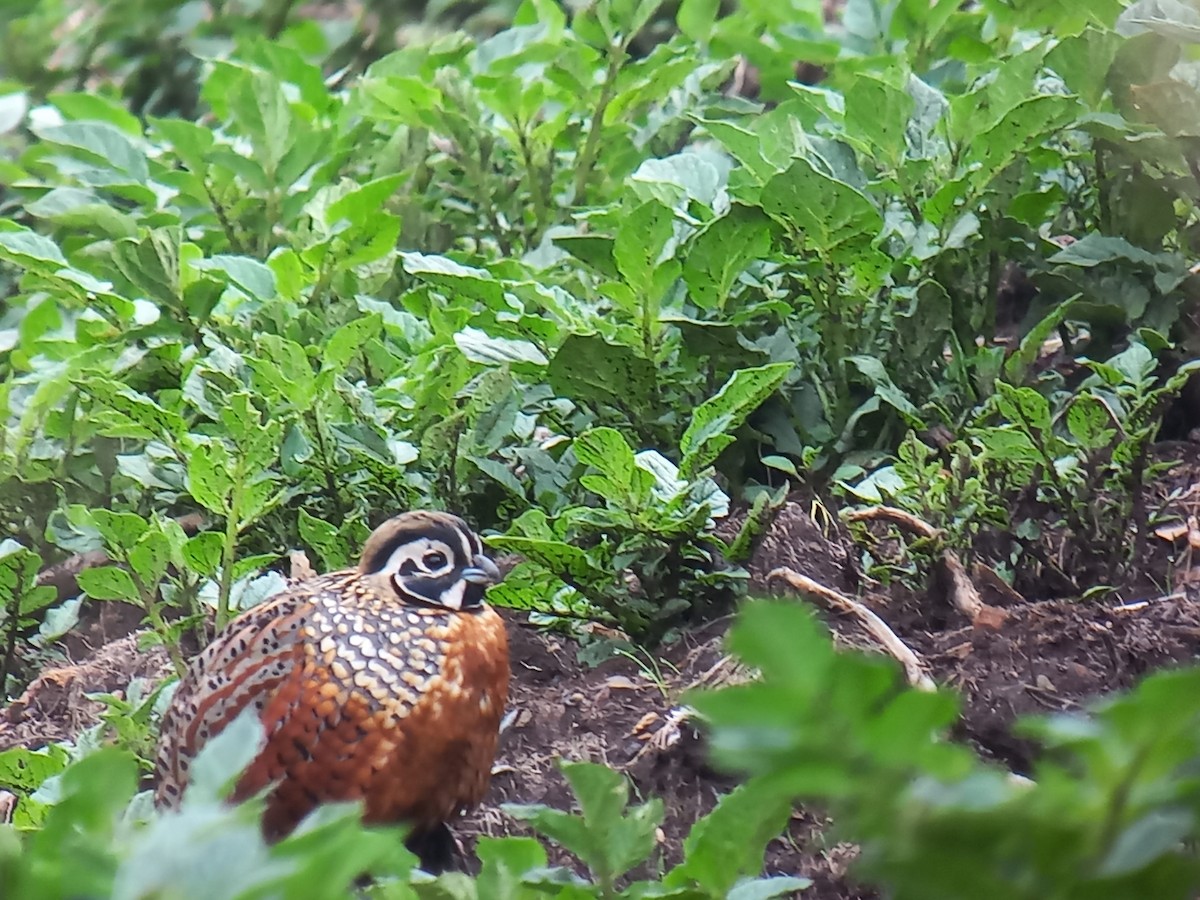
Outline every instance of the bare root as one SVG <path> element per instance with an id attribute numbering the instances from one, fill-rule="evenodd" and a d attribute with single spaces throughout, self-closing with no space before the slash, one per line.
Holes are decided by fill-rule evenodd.
<path id="1" fill-rule="evenodd" d="M 860 602 L 788 568 L 777 568 L 768 573 L 768 580 L 781 579 L 795 589 L 814 596 L 835 609 L 852 614 L 860 620 L 864 627 L 879 644 L 903 666 L 909 684 L 919 690 L 930 691 L 935 689 L 935 684 L 927 673 L 925 664 L 917 654 L 901 640 L 889 626 L 873 611 Z"/>
<path id="2" fill-rule="evenodd" d="M 949 549 L 944 549 L 939 560 L 939 574 L 951 604 L 970 619 L 974 626 L 998 629 L 1008 616 L 1004 611 L 986 604 L 958 555 Z M 921 538 L 934 540 L 940 535 L 938 530 L 917 516 L 904 510 L 888 506 L 878 506 L 852 512 L 845 517 L 851 521 L 881 521 L 889 523 Z"/>

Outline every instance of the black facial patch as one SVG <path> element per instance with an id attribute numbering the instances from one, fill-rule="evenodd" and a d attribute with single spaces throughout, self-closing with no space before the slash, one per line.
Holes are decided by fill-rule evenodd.
<path id="1" fill-rule="evenodd" d="M 466 524 L 459 519 L 454 518 L 449 521 L 440 520 L 413 524 L 391 535 L 388 541 L 375 549 L 373 553 L 362 560 L 362 570 L 369 573 L 378 572 L 382 570 L 396 550 L 406 544 L 425 539 L 442 542 L 455 551 L 465 543 L 474 552 L 479 552 L 476 548 L 479 543 Z M 456 564 L 462 566 L 469 565 L 471 561 L 467 559 L 455 559 Z"/>
<path id="2" fill-rule="evenodd" d="M 415 560 L 408 559 L 401 564 L 398 570 L 398 574 L 406 576 L 412 576 L 417 574 L 419 570 Z"/>

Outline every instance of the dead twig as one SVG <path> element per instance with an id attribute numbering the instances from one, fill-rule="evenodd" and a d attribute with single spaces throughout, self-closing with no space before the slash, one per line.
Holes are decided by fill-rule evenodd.
<path id="1" fill-rule="evenodd" d="M 939 572 L 940 580 L 952 605 L 966 616 L 978 627 L 999 628 L 1007 617 L 1005 612 L 984 602 L 970 575 L 956 553 L 944 548 L 939 559 Z M 848 513 L 846 518 L 851 521 L 882 521 L 896 526 L 921 538 L 935 540 L 940 536 L 939 530 L 915 515 L 899 508 L 887 506 L 878 506 Z"/>
<path id="2" fill-rule="evenodd" d="M 877 614 L 860 602 L 790 569 L 781 567 L 773 570 L 767 575 L 768 581 L 781 579 L 797 590 L 810 594 L 841 611 L 850 613 L 859 619 L 866 629 L 879 644 L 903 666 L 910 685 L 920 690 L 929 691 L 935 690 L 936 685 L 926 672 L 926 666 L 913 650 L 907 646 Z"/>

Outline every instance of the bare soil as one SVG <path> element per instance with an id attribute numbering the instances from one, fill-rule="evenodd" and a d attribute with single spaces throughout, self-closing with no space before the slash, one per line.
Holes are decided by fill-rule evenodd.
<path id="1" fill-rule="evenodd" d="M 1055 597 L 1049 581 L 1044 595 L 1017 596 L 999 586 L 980 585 L 985 601 L 1006 613 L 998 627 L 976 627 L 948 605 L 932 578 L 929 592 L 875 584 L 860 571 L 859 554 L 828 505 L 797 495 L 781 508 L 763 536 L 749 565 L 756 594 L 779 591 L 766 574 L 781 565 L 865 601 L 924 660 L 933 679 L 961 691 L 964 711 L 954 736 L 1017 772 L 1028 771 L 1037 749 L 1012 734 L 1013 719 L 1023 714 L 1078 709 L 1106 693 L 1127 688 L 1152 669 L 1192 662 L 1200 649 L 1200 601 L 1189 546 L 1150 536 L 1145 559 L 1118 589 L 1097 601 Z M 580 663 L 575 639 L 530 625 L 523 614 L 508 613 L 514 678 L 510 721 L 502 737 L 493 785 L 485 805 L 456 826 L 467 856 L 478 836 L 525 832 L 501 807 L 504 803 L 543 803 L 564 809 L 571 798 L 555 764 L 558 759 L 600 761 L 628 773 L 638 797 L 662 796 L 667 810 L 651 872 L 677 862 L 689 828 L 735 781 L 707 766 L 702 736 L 681 713 L 679 699 L 690 686 L 718 684 L 738 675 L 721 648 L 729 617 L 710 622 L 658 651 L 645 666 L 620 656 L 593 668 Z M 0 713 L 0 749 L 69 739 L 96 721 L 101 706 L 86 700 L 85 693 L 123 691 L 133 678 L 159 679 L 170 670 L 162 650 L 138 650 L 137 615 L 114 604 L 98 604 L 99 611 L 63 645 L 68 663 L 43 671 L 20 699 Z M 797 808 L 787 831 L 769 846 L 765 867 L 769 874 L 801 874 L 816 882 L 803 896 L 817 900 L 865 900 L 877 895 L 850 875 L 857 848 L 838 842 L 821 811 Z M 1167 513 L 1184 522 L 1200 502 L 1186 492 L 1200 481 L 1200 449 L 1181 443 L 1166 449 L 1185 460 L 1154 485 L 1151 492 Z M 877 651 L 856 620 L 829 612 L 826 618 L 840 645 Z M 565 854 L 551 847 L 552 862 L 574 864 Z"/>

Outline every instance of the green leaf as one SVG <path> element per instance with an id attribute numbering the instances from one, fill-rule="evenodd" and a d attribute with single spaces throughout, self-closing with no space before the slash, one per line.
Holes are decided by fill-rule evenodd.
<path id="1" fill-rule="evenodd" d="M 385 203 L 405 180 L 407 176 L 403 174 L 382 177 L 365 183 L 349 191 L 328 207 L 326 220 L 331 224 L 343 218 L 358 227 L 366 227 L 380 215 Z"/>
<path id="2" fill-rule="evenodd" d="M 710 222 L 693 240 L 683 264 L 683 277 L 688 285 L 691 298 L 699 307 L 723 309 L 728 298 L 731 287 L 750 262 L 767 256 L 771 243 L 770 222 L 758 209 L 734 204 L 727 214 Z"/>
<path id="3" fill-rule="evenodd" d="M 100 378 L 91 378 L 84 381 L 81 386 L 100 402 L 119 413 L 129 421 L 135 423 L 145 429 L 148 435 L 162 438 L 180 436 L 188 430 L 185 420 L 175 411 L 165 408 L 153 399 L 118 382 Z"/>
<path id="4" fill-rule="evenodd" d="M 335 525 L 311 515 L 302 508 L 298 514 L 298 529 L 301 539 L 318 554 L 326 570 L 335 570 L 347 567 L 353 563 L 351 552 L 346 541 L 341 535 Z"/>
<path id="5" fill-rule="evenodd" d="M 146 184 L 149 179 L 149 168 L 146 155 L 136 147 L 128 135 L 109 122 L 69 122 L 59 125 L 32 127 L 33 132 L 43 140 L 83 150 L 97 163 L 123 175 L 138 184 Z"/>
<path id="6" fill-rule="evenodd" d="M 255 158 L 259 161 L 268 177 L 273 179 L 278 173 L 285 156 L 302 134 L 278 80 L 272 73 L 251 70 L 226 97 L 232 115 L 252 144 Z"/>
<path id="7" fill-rule="evenodd" d="M 1041 434 L 1049 431 L 1051 424 L 1050 408 L 1048 400 L 1034 389 L 1026 387 L 1016 388 L 998 381 L 996 398 L 999 411 L 1007 420 L 1035 434 Z"/>
<path id="8" fill-rule="evenodd" d="M 196 269 L 203 271 L 220 271 L 235 285 L 253 299 L 264 302 L 277 298 L 276 284 L 274 272 L 266 265 L 250 257 L 230 255 L 217 255 L 205 260 L 201 260 L 194 264 Z"/>
<path id="9" fill-rule="evenodd" d="M 415 275 L 443 289 L 450 295 L 460 294 L 477 299 L 489 306 L 495 306 L 503 300 L 503 286 L 485 270 L 462 265 L 446 257 L 416 253 L 400 253 L 404 270 L 410 274 Z"/>
<path id="10" fill-rule="evenodd" d="M 656 201 L 650 201 L 636 208 L 620 224 L 613 249 L 613 257 L 617 268 L 628 285 L 640 296 L 649 293 L 659 259 L 674 230 L 674 217 L 673 212 Z"/>
<path id="11" fill-rule="evenodd" d="M 189 770 L 189 785 L 184 802 L 211 801 L 224 799 L 242 772 L 258 755 L 265 743 L 266 736 L 257 711 L 250 705 L 219 733 L 207 742 L 193 760 Z"/>
<path id="12" fill-rule="evenodd" d="M 800 234 L 806 245 L 822 251 L 828 251 L 848 242 L 858 246 L 871 243 L 883 227 L 883 216 L 868 197 L 850 185 L 820 172 L 807 159 L 798 159 L 785 171 L 771 178 L 765 186 L 762 197 L 762 209 Z"/>
<path id="13" fill-rule="evenodd" d="M 368 339 L 378 334 L 382 327 L 382 317 L 374 313 L 351 321 L 336 329 L 326 343 L 322 355 L 322 371 L 344 372 L 353 358 L 362 351 L 363 346 Z"/>
<path id="14" fill-rule="evenodd" d="M 664 883 L 671 886 L 690 884 L 701 887 L 712 896 L 726 896 L 741 877 L 757 875 L 761 871 L 767 844 L 782 832 L 788 821 L 792 805 L 789 798 L 771 785 L 752 781 L 722 798 L 712 812 L 695 823 L 684 843 L 685 860 L 664 877 Z"/>
<path id="15" fill-rule="evenodd" d="M 1099 449 L 1108 445 L 1116 433 L 1115 424 L 1111 413 L 1101 398 L 1090 394 L 1080 394 L 1072 398 L 1066 414 L 1066 421 L 1069 433 L 1087 450 Z"/>
<path id="16" fill-rule="evenodd" d="M 308 356 L 299 344 L 273 334 L 259 336 L 256 356 L 247 358 L 247 362 L 261 380 L 263 388 L 275 392 L 299 411 L 308 411 L 317 395 L 316 376 Z"/>
<path id="17" fill-rule="evenodd" d="M 588 588 L 609 583 L 613 576 L 609 571 L 592 563 L 586 552 L 579 548 L 565 542 L 514 535 L 505 535 L 488 538 L 488 545 L 501 551 L 518 554 L 546 569 L 567 584 Z"/>
<path id="18" fill-rule="evenodd" d="M 576 438 L 573 445 L 576 456 L 580 462 L 600 471 L 600 476 L 585 475 L 580 480 L 583 485 L 613 504 L 629 508 L 637 508 L 645 501 L 654 482 L 652 475 L 637 465 L 634 452 L 621 434 L 612 428 L 602 427 L 589 430 Z"/>
<path id="19" fill-rule="evenodd" d="M 146 532 L 128 552 L 128 562 L 143 584 L 149 589 L 154 590 L 165 574 L 171 559 L 171 546 L 168 537 L 157 527 Z"/>
<path id="20" fill-rule="evenodd" d="M 113 260 L 123 276 L 148 299 L 176 308 L 182 305 L 180 262 L 182 235 L 178 228 L 168 227 L 152 230 L 143 240 L 127 239 L 116 242 L 113 246 Z"/>
<path id="21" fill-rule="evenodd" d="M 682 0 L 678 9 L 676 20 L 681 32 L 696 43 L 702 43 L 708 40 L 716 24 L 719 7 L 719 0 Z"/>
<path id="22" fill-rule="evenodd" d="M 845 122 L 848 135 L 865 141 L 887 167 L 898 167 L 903 160 L 907 146 L 906 129 L 915 108 L 915 101 L 907 92 L 883 79 L 861 73 L 852 83 L 845 96 Z"/>
<path id="23" fill-rule="evenodd" d="M 61 745 L 51 744 L 39 750 L 31 750 L 21 747 L 13 747 L 0 752 L 0 784 L 4 784 L 8 789 L 28 792 L 37 789 L 49 778 L 60 773 L 65 769 L 69 759 L 68 753 Z"/>
<path id="24" fill-rule="evenodd" d="M 647 858 L 655 846 L 655 832 L 663 816 L 662 801 L 655 799 L 627 811 L 628 783 L 623 775 L 597 764 L 560 762 L 560 768 L 570 784 L 582 811 L 580 817 L 542 806 L 504 805 L 506 812 L 524 821 L 582 859 L 603 883 L 610 883 Z"/>
<path id="25" fill-rule="evenodd" d="M 557 395 L 586 403 L 600 403 L 631 411 L 641 409 L 652 394 L 657 377 L 657 371 L 653 363 L 639 356 L 630 347 L 609 343 L 598 335 L 571 334 L 555 352 L 547 370 L 548 382 Z"/>
<path id="26" fill-rule="evenodd" d="M 207 509 L 220 515 L 227 515 L 229 511 L 229 497 L 233 487 L 231 459 L 225 445 L 218 441 L 199 442 L 188 456 L 187 471 L 188 489 L 194 499 Z"/>
<path id="27" fill-rule="evenodd" d="M 205 577 L 211 577 L 215 575 L 220 565 L 223 549 L 224 539 L 222 534 L 215 532 L 201 532 L 188 539 L 182 548 L 182 552 L 186 563 L 198 574 Z"/>
<path id="28" fill-rule="evenodd" d="M 970 160 L 968 164 L 974 163 L 968 178 L 973 190 L 979 191 L 986 187 L 994 177 L 1016 159 L 1018 155 L 1037 147 L 1045 134 L 1064 128 L 1073 120 L 1078 110 L 1078 101 L 1072 97 L 1056 95 L 1033 96 L 1017 104 L 993 127 L 968 142 Z"/>
<path id="29" fill-rule="evenodd" d="M 78 576 L 79 587 L 91 597 L 98 600 L 115 600 L 133 603 L 141 603 L 141 598 L 130 574 L 123 569 L 113 566 L 104 566 L 81 571 Z"/>
<path id="30" fill-rule="evenodd" d="M 466 358 L 474 362 L 489 366 L 498 366 L 519 363 L 526 363 L 538 366 L 546 366 L 549 361 L 536 345 L 528 341 L 499 337 L 492 337 L 480 329 L 468 327 L 454 335 L 454 342 Z"/>
<path id="31" fill-rule="evenodd" d="M 0 231 L 0 257 L 26 268 L 52 272 L 61 266 L 67 266 L 67 261 L 58 246 L 50 239 L 29 230 Z"/>
<path id="32" fill-rule="evenodd" d="M 1069 300 L 1057 305 L 1046 315 L 1022 338 L 1019 348 L 1005 361 L 1004 368 L 1005 377 L 1011 384 L 1018 385 L 1024 382 L 1031 368 L 1037 359 L 1048 337 L 1058 328 L 1072 308 L 1073 302 Z"/>
<path id="33" fill-rule="evenodd" d="M 146 534 L 149 524 L 145 519 L 136 513 L 103 509 L 95 509 L 87 511 L 86 518 L 101 534 L 109 548 L 118 553 L 126 553 Z"/>
<path id="34" fill-rule="evenodd" d="M 690 480 L 714 461 L 733 440 L 731 433 L 779 387 L 793 368 L 792 363 L 774 363 L 759 367 L 739 370 L 732 375 L 718 393 L 697 408 L 681 440 L 680 448 L 682 455 L 680 474 L 686 480 Z"/>
<path id="35" fill-rule="evenodd" d="M 140 138 L 142 134 L 142 125 L 138 118 L 121 105 L 108 97 L 98 93 L 80 93 L 53 94 L 48 99 L 49 103 L 58 108 L 66 118 L 76 120 L 90 120 L 106 122 L 116 127 L 133 138 Z"/>
<path id="36" fill-rule="evenodd" d="M 919 411 L 895 384 L 879 359 L 872 356 L 852 356 L 845 360 L 867 378 L 879 399 L 889 404 L 904 416 L 909 425 L 916 427 L 923 427 Z"/>

